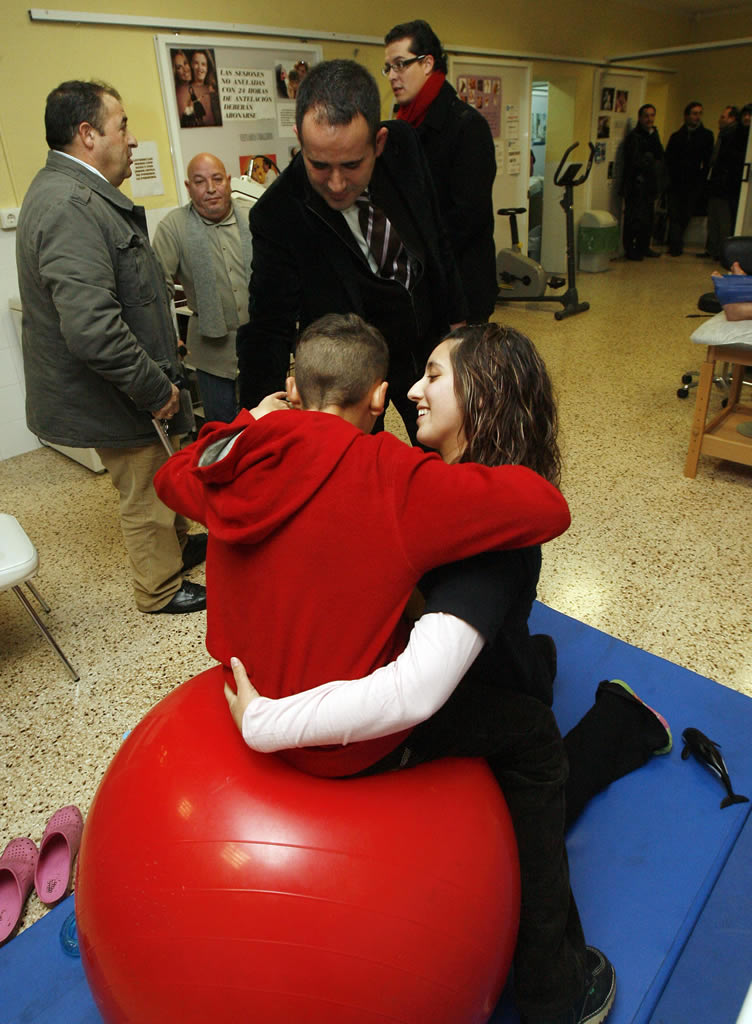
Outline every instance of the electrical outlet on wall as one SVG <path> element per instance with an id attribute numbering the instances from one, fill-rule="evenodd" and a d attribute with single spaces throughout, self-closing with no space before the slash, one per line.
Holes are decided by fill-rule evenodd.
<path id="1" fill-rule="evenodd" d="M 0 225 L 3 230 L 11 230 L 16 228 L 18 224 L 18 220 L 20 212 L 20 208 L 8 208 L 0 210 Z"/>

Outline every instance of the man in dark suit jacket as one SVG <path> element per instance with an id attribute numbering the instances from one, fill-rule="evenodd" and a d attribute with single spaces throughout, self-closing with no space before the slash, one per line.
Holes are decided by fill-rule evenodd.
<path id="1" fill-rule="evenodd" d="M 622 192 L 624 199 L 623 232 L 623 243 L 627 259 L 641 260 L 645 257 L 657 257 L 661 254 L 650 247 L 655 201 L 662 188 L 664 152 L 657 130 L 654 126 L 656 110 L 652 104 L 646 103 L 639 108 L 637 125 L 628 133 L 624 141 L 623 159 Z"/>
<path id="2" fill-rule="evenodd" d="M 263 395 L 283 388 L 290 356 L 298 331 L 323 314 L 355 312 L 383 332 L 390 349 L 390 396 L 414 440 L 416 419 L 415 406 L 405 398 L 408 389 L 421 373 L 427 356 L 444 333 L 466 319 L 466 306 L 449 241 L 442 223 L 429 170 L 414 129 L 399 122 L 380 123 L 380 100 L 377 85 L 367 70 L 353 61 L 338 60 L 320 63 L 305 76 L 297 96 L 296 129 L 302 150 L 252 209 L 250 216 L 253 250 L 248 324 L 239 330 L 237 341 L 241 405 L 252 408 Z M 381 256 L 374 256 L 379 238 L 383 239 Z"/>
<path id="3" fill-rule="evenodd" d="M 710 162 L 708 181 L 708 213 L 706 254 L 720 262 L 722 241 L 734 232 L 746 150 L 748 130 L 742 125 L 738 108 L 730 105 L 723 109 L 718 121 L 719 129 Z"/>
<path id="4" fill-rule="evenodd" d="M 691 218 L 697 211 L 708 173 L 714 140 L 713 133 L 702 125 L 703 106 L 697 100 L 686 105 L 684 112 L 684 125 L 670 136 L 665 155 L 669 182 L 668 194 L 669 230 L 669 251 L 672 256 L 682 255 L 684 234 Z"/>

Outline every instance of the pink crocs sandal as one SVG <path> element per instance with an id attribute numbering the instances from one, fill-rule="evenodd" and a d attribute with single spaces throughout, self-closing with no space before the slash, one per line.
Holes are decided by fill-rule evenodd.
<path id="1" fill-rule="evenodd" d="M 41 901 L 48 906 L 56 903 L 67 894 L 72 874 L 73 863 L 79 848 L 83 829 L 83 819 L 78 807 L 69 804 L 55 812 L 49 820 L 44 832 L 39 851 L 39 857 L 34 877 L 35 889 Z"/>
<path id="2" fill-rule="evenodd" d="M 34 874 L 38 859 L 38 851 L 34 842 L 27 838 L 16 838 L 9 843 L 0 858 L 0 943 L 4 942 L 12 933 L 18 924 L 24 904 L 34 881 Z"/>

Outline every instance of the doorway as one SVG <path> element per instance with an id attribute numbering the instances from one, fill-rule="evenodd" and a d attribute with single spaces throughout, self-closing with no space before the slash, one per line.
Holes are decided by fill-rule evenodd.
<path id="1" fill-rule="evenodd" d="M 549 85 L 547 81 L 534 81 L 531 89 L 530 162 L 530 175 L 528 191 L 528 255 L 540 263 L 542 247 L 543 217 L 543 198 L 545 182 L 546 150 L 548 118 Z"/>

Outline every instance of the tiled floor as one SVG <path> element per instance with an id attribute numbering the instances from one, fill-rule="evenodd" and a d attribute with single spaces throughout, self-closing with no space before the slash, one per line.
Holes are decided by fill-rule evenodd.
<path id="1" fill-rule="evenodd" d="M 562 484 L 574 514 L 570 531 L 545 549 L 539 598 L 564 613 L 752 696 L 749 625 L 752 618 L 752 469 L 703 457 L 695 481 L 682 476 L 695 396 L 683 402 L 675 396 L 682 371 L 700 364 L 704 349 L 689 342 L 698 295 L 710 289 L 710 265 L 690 255 L 638 263 L 613 262 L 608 273 L 579 276 L 578 288 L 592 310 L 567 321 L 554 321 L 552 306 L 500 308 L 499 317 L 529 333 L 544 355 L 559 396 L 565 471 Z M 105 768 L 123 736 L 170 688 L 211 664 L 203 643 L 205 615 L 145 616 L 134 610 L 119 529 L 116 496 L 107 476 L 97 476 L 52 450 L 42 449 L 0 463 L 0 509 L 16 515 L 37 546 L 42 561 L 37 583 L 53 609 L 48 622 L 82 679 L 74 684 L 11 593 L 0 594 L 0 736 L 3 770 L 0 812 L 0 849 L 15 835 L 29 835 L 38 842 L 51 812 L 72 801 L 86 811 Z M 25 912 L 24 926 L 36 920 L 44 910 L 33 894 Z M 202 582 L 202 569 L 191 577 Z"/>

